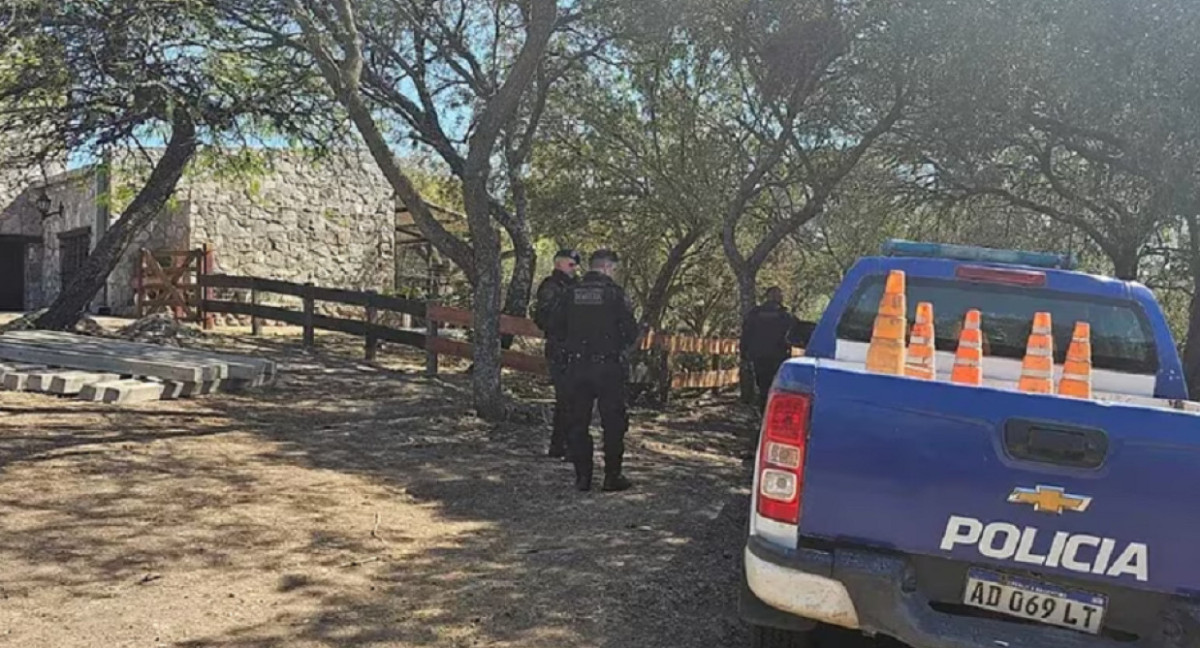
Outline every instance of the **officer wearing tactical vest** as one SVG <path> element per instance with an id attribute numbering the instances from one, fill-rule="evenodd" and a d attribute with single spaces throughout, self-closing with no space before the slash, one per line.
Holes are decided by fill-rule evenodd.
<path id="1" fill-rule="evenodd" d="M 560 302 L 569 288 L 577 283 L 576 272 L 581 259 L 577 251 L 563 248 L 555 255 L 553 272 L 541 282 L 537 289 L 533 320 L 547 335 L 545 347 L 545 353 L 555 394 L 555 403 L 550 443 L 548 453 L 550 457 L 561 458 L 566 456 L 567 405 L 566 398 L 566 379 L 567 358 L 563 337 L 550 332 L 550 318 L 555 308 Z"/>
<path id="2" fill-rule="evenodd" d="M 628 427 L 626 404 L 627 354 L 638 339 L 638 327 L 631 303 L 623 290 L 612 278 L 617 268 L 618 256 L 610 250 L 597 250 L 590 258 L 590 269 L 579 283 L 567 290 L 559 308 L 555 309 L 551 327 L 563 337 L 568 356 L 567 378 L 569 423 L 567 439 L 569 459 L 575 464 L 576 488 L 582 491 L 591 490 L 593 475 L 593 442 L 589 432 L 593 404 L 597 402 L 603 431 L 605 476 L 603 486 L 604 491 L 624 491 L 632 485 L 623 475 L 624 436 Z"/>

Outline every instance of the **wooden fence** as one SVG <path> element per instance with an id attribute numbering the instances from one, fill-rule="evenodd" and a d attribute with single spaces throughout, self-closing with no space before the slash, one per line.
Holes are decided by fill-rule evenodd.
<path id="1" fill-rule="evenodd" d="M 421 301 L 381 295 L 373 291 L 354 291 L 254 277 L 207 275 L 201 278 L 201 285 L 207 289 L 240 290 L 249 292 L 249 302 L 209 299 L 202 300 L 199 307 L 206 313 L 226 313 L 251 317 L 252 335 L 260 335 L 263 320 L 274 320 L 302 327 L 304 346 L 315 346 L 315 330 L 340 332 L 364 338 L 364 355 L 367 360 L 375 360 L 380 340 L 426 350 L 427 354 L 427 372 L 437 374 L 439 354 L 470 359 L 474 353 L 470 343 L 441 335 L 442 324 L 466 328 L 471 327 L 473 315 L 471 311 Z M 546 375 L 548 371 L 544 357 L 505 349 L 502 353 L 502 366 L 526 373 Z M 531 320 L 502 315 L 501 334 L 541 338 L 542 333 Z M 406 314 L 425 321 L 424 332 L 394 328 L 380 323 L 380 311 Z M 365 311 L 362 320 L 321 315 L 316 312 L 316 302 L 362 307 Z M 295 297 L 301 299 L 301 311 L 262 303 L 262 296 L 267 293 Z"/>
<path id="2" fill-rule="evenodd" d="M 205 314 L 199 303 L 208 296 L 201 294 L 201 278 L 210 273 L 213 266 L 213 250 L 207 245 L 193 250 L 139 250 L 134 281 L 136 313 L 139 318 L 151 314 L 164 311 L 170 312 L 177 320 L 201 323 L 205 329 L 212 328 L 213 319 Z"/>
<path id="3" fill-rule="evenodd" d="M 668 334 L 652 331 L 642 338 L 640 346 L 641 351 L 659 350 L 662 355 L 660 362 L 665 363 L 671 389 L 711 388 L 716 389 L 738 384 L 739 374 L 736 361 L 739 351 L 739 340 L 730 338 L 706 338 L 695 336 Z M 691 364 L 702 364 L 704 368 L 681 366 L 685 354 L 691 356 Z M 733 362 L 724 361 L 733 357 Z M 724 367 L 725 364 L 732 364 L 732 367 Z"/>
<path id="4" fill-rule="evenodd" d="M 198 284 L 207 298 L 190 301 L 190 305 L 203 314 L 225 313 L 250 317 L 252 334 L 260 336 L 263 320 L 274 320 L 302 327 L 304 345 L 315 346 L 315 330 L 340 332 L 364 338 L 364 357 L 369 361 L 376 358 L 380 340 L 426 350 L 427 373 L 437 374 L 439 355 L 471 359 L 473 352 L 470 342 L 442 335 L 444 326 L 470 329 L 473 324 L 473 312 L 434 303 L 381 295 L 373 291 L 351 291 L 256 277 L 207 274 L 198 277 Z M 649 370 L 650 378 L 634 376 L 634 382 L 651 383 L 664 401 L 669 390 L 696 389 L 718 389 L 738 384 L 738 340 L 665 334 L 651 331 L 642 337 L 634 364 Z M 502 366 L 519 372 L 543 376 L 549 374 L 544 356 L 507 349 L 502 351 Z M 530 319 L 501 315 L 500 334 L 529 338 L 544 338 L 543 332 Z M 364 316 L 360 319 L 327 316 L 316 313 L 316 302 L 362 307 Z M 405 314 L 423 321 L 423 331 L 395 328 L 381 323 L 380 313 L 386 311 Z M 301 310 L 261 303 L 264 294 L 286 295 L 300 299 Z M 249 292 L 249 302 L 210 298 L 213 290 Z"/>

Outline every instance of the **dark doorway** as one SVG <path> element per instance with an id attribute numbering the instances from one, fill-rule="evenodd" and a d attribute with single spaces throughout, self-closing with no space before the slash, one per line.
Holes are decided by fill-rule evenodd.
<path id="1" fill-rule="evenodd" d="M 25 242 L 18 240 L 5 240 L 0 237 L 0 311 L 24 311 L 25 307 L 24 293 L 25 289 Z"/>

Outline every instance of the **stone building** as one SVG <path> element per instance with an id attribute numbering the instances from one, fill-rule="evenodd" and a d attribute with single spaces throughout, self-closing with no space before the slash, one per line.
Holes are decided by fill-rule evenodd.
<path id="1" fill-rule="evenodd" d="M 92 305 L 92 311 L 126 316 L 135 310 L 135 286 L 141 250 L 192 250 L 207 244 L 215 253 L 215 272 L 312 283 L 328 287 L 389 292 L 395 290 L 404 258 L 397 257 L 397 240 L 404 242 L 404 212 L 397 212 L 390 187 L 368 155 L 355 151 L 316 161 L 296 151 L 254 152 L 263 159 L 261 169 L 242 176 L 193 170 L 186 175 L 163 215 L 135 242 Z M 34 310 L 48 305 L 120 212 L 118 206 L 133 196 L 148 165 L 129 156 L 17 186 L 0 178 L 0 310 Z"/>

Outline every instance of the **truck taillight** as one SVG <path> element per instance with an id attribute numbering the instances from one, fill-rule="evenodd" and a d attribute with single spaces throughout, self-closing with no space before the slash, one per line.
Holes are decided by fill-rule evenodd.
<path id="1" fill-rule="evenodd" d="M 773 392 L 768 403 L 759 449 L 757 511 L 759 515 L 779 522 L 798 524 L 801 507 L 805 453 L 811 404 L 811 396 L 803 394 Z"/>

